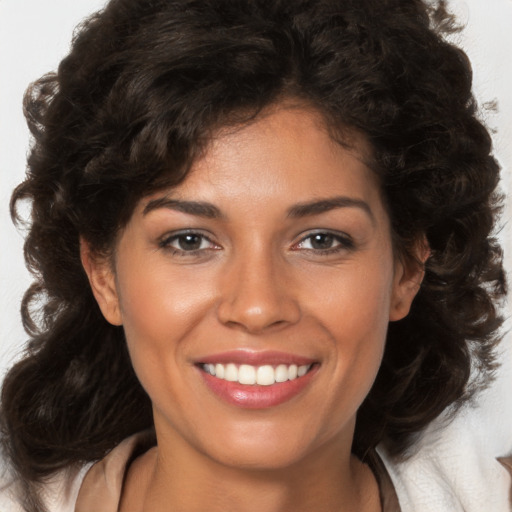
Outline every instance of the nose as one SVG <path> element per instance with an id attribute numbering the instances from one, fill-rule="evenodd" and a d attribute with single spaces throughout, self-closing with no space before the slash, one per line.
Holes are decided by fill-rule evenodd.
<path id="1" fill-rule="evenodd" d="M 257 333 L 294 324 L 300 319 L 301 314 L 298 302 L 294 296 L 292 284 L 289 278 L 285 274 L 282 263 L 277 263 L 275 258 L 268 254 L 253 255 L 246 257 L 242 255 L 234 261 L 227 262 L 221 285 L 221 299 L 217 309 L 218 321 L 228 326 L 241 329 L 250 333 Z"/>

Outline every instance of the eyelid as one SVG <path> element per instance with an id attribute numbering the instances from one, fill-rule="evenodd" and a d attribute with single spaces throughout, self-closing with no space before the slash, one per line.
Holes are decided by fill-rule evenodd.
<path id="1" fill-rule="evenodd" d="M 158 244 L 160 248 L 165 249 L 173 250 L 177 253 L 193 255 L 194 254 L 203 251 L 220 248 L 220 245 L 212 240 L 213 237 L 197 229 L 184 229 L 167 233 L 158 239 Z M 188 235 L 195 235 L 210 243 L 212 247 L 187 251 L 172 246 L 171 243 L 183 236 L 187 236 Z"/>
<path id="2" fill-rule="evenodd" d="M 292 245 L 292 250 L 304 250 L 316 253 L 337 252 L 343 250 L 353 250 L 355 247 L 355 243 L 352 237 L 347 233 L 329 229 L 323 229 L 319 228 L 317 229 L 311 230 L 301 234 L 299 240 Z M 303 249 L 298 246 L 316 235 L 326 235 L 331 236 L 339 243 L 335 247 L 324 249 L 305 248 Z"/>
<path id="3" fill-rule="evenodd" d="M 353 238 L 347 233 L 334 230 L 317 228 L 318 229 L 309 230 L 300 234 L 297 241 L 292 244 L 291 250 L 296 251 L 304 251 L 316 254 L 332 254 L 344 251 L 350 251 L 355 249 L 355 244 Z M 193 256 L 208 251 L 221 249 L 221 246 L 213 240 L 213 235 L 204 233 L 201 229 L 188 228 L 167 233 L 158 239 L 158 243 L 159 247 L 165 250 L 169 250 L 175 254 L 185 256 Z M 186 235 L 193 235 L 201 238 L 203 242 L 207 242 L 209 247 L 186 250 L 172 245 L 173 242 Z M 312 239 L 316 235 L 326 235 L 332 237 L 336 243 L 336 246 L 323 249 L 310 247 L 312 248 L 301 247 L 308 239 Z"/>

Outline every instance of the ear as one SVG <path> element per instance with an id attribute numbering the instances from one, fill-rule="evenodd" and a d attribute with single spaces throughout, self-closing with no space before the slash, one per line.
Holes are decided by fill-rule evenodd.
<path id="1" fill-rule="evenodd" d="M 108 258 L 99 256 L 92 251 L 88 242 L 81 237 L 80 240 L 80 256 L 83 267 L 88 277 L 93 294 L 106 320 L 110 323 L 117 326 L 123 325 L 115 279 L 115 275 L 111 263 Z"/>
<path id="2" fill-rule="evenodd" d="M 415 245 L 413 257 L 405 261 L 398 258 L 395 267 L 395 272 L 393 286 L 393 290 L 390 307 L 389 320 L 394 321 L 400 320 L 406 317 L 410 310 L 412 302 L 419 290 L 424 277 L 424 265 L 430 254 L 430 248 L 425 237 L 421 237 Z"/>

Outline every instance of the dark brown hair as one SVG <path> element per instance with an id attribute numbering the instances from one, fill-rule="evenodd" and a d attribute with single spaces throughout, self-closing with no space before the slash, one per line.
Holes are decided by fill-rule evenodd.
<path id="1" fill-rule="evenodd" d="M 12 194 L 12 213 L 23 198 L 31 200 L 32 212 L 24 256 L 36 279 L 23 301 L 23 321 L 30 338 L 25 358 L 8 373 L 2 392 L 3 443 L 16 471 L 28 486 L 66 465 L 99 459 L 124 438 L 152 425 L 151 404 L 131 368 L 122 329 L 106 323 L 93 297 L 79 259 L 79 234 L 89 241 L 94 250 L 108 255 L 116 236 L 129 219 L 137 201 L 154 189 L 179 183 L 217 126 L 247 122 L 265 107 L 287 97 L 299 99 L 320 112 L 330 126 L 363 134 L 370 144 L 391 219 L 395 247 L 404 258 L 411 258 L 413 245 L 425 236 L 431 249 L 423 284 L 406 319 L 390 324 L 384 360 L 374 386 L 359 412 L 353 450 L 360 454 L 383 440 L 394 454 L 404 454 L 416 434 L 448 407 L 466 400 L 490 379 L 495 362 L 493 355 L 500 321 L 494 302 L 506 292 L 500 250 L 492 236 L 498 202 L 495 193 L 500 171 L 491 153 L 491 137 L 479 120 L 471 89 L 471 67 L 465 54 L 442 38 L 452 25 L 441 1 L 435 10 L 418 0 L 111 0 L 104 10 L 85 21 L 75 35 L 71 52 L 61 63 L 57 73 L 40 78 L 26 93 L 25 112 L 33 138 L 26 179 Z"/>

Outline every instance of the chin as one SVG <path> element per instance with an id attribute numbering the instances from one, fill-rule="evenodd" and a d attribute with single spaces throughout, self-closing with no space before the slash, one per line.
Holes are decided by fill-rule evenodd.
<path id="1" fill-rule="evenodd" d="M 328 432 L 319 430 L 316 424 L 306 429 L 304 425 L 298 426 L 292 424 L 288 421 L 284 424 L 254 420 L 248 424 L 239 423 L 229 428 L 222 428 L 219 435 L 209 437 L 203 446 L 203 453 L 209 454 L 210 458 L 227 467 L 259 471 L 277 471 L 290 468 L 310 459 L 335 450 L 339 440 L 346 437 L 344 432 Z"/>
<path id="2" fill-rule="evenodd" d="M 306 456 L 303 446 L 292 445 L 280 443 L 276 447 L 276 443 L 251 443 L 251 446 L 237 444 L 230 446 L 230 449 L 221 453 L 215 454 L 215 460 L 224 466 L 235 469 L 266 472 L 271 471 L 278 471 L 290 468 L 301 462 Z"/>

